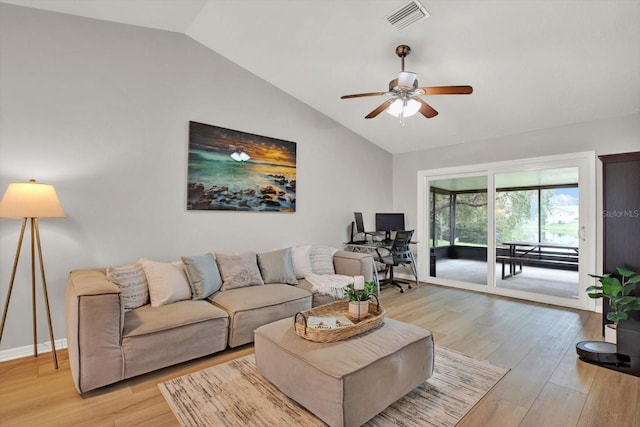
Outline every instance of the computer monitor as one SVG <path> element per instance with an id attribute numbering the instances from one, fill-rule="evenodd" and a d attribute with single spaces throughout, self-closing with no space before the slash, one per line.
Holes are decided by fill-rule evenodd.
<path id="1" fill-rule="evenodd" d="M 365 230 L 363 222 L 363 217 L 361 212 L 354 212 L 355 221 L 355 225 L 356 229 L 355 228 L 356 233 L 365 233 Z"/>
<path id="2" fill-rule="evenodd" d="M 391 231 L 396 231 L 405 230 L 404 213 L 376 213 L 376 231 L 385 231 L 385 239 L 389 240 L 391 235 Z"/>

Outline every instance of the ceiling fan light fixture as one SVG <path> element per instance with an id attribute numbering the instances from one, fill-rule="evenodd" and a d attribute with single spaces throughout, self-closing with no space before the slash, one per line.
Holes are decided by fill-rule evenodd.
<path id="1" fill-rule="evenodd" d="M 397 84 L 399 88 L 412 88 L 417 77 L 416 73 L 411 72 L 401 71 L 399 74 Z"/>
<path id="2" fill-rule="evenodd" d="M 417 101 L 413 99 L 404 100 L 402 99 L 397 99 L 387 108 L 386 112 L 396 117 L 400 117 L 401 114 L 403 118 L 404 117 L 409 117 L 414 115 L 420 110 L 421 104 Z"/>
<path id="3" fill-rule="evenodd" d="M 419 112 L 426 118 L 432 118 L 438 115 L 437 111 L 423 100 L 420 96 L 423 95 L 471 94 L 473 91 L 472 87 L 467 85 L 449 86 L 419 87 L 416 73 L 405 71 L 405 59 L 412 49 L 407 45 L 398 45 L 395 50 L 396 54 L 401 60 L 401 70 L 397 77 L 389 82 L 389 92 L 378 92 L 362 93 L 342 96 L 341 99 L 386 95 L 392 96 L 364 117 L 370 119 L 377 117 L 382 111 L 386 111 L 390 114 L 400 119 L 400 123 L 404 126 L 404 118 L 412 116 Z"/>

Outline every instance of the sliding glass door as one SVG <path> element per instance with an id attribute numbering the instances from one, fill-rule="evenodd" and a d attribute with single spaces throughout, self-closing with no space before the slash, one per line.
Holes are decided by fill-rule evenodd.
<path id="1" fill-rule="evenodd" d="M 482 175 L 477 176 L 463 176 L 434 180 L 429 182 L 429 192 L 431 201 L 430 218 L 431 236 L 429 249 L 434 258 L 432 263 L 437 277 L 452 280 L 487 286 L 487 244 L 488 240 L 487 221 L 487 177 Z"/>
<path id="2" fill-rule="evenodd" d="M 420 172 L 418 247 L 419 259 L 430 259 L 431 263 L 420 263 L 421 275 L 434 283 L 573 307 L 588 308 L 593 305 L 580 285 L 589 282 L 588 273 L 595 271 L 595 157 L 593 153 L 578 153 L 573 155 L 557 156 Z"/>
<path id="3" fill-rule="evenodd" d="M 547 168 L 535 170 L 501 173 L 495 174 L 496 269 L 500 271 L 496 276 L 496 286 L 501 288 L 577 300 L 579 296 L 579 238 L 578 234 L 580 219 L 579 186 L 579 167 Z"/>

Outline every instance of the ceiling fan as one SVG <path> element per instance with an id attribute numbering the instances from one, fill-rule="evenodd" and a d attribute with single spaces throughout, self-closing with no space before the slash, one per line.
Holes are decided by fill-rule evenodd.
<path id="1" fill-rule="evenodd" d="M 436 116 L 439 113 L 418 96 L 423 95 L 470 94 L 473 92 L 473 88 L 467 85 L 453 86 L 419 87 L 416 73 L 405 71 L 405 57 L 412 51 L 408 45 L 401 45 L 396 47 L 396 55 L 401 58 L 401 70 L 397 78 L 389 81 L 389 92 L 377 92 L 345 95 L 340 98 L 345 99 L 372 96 L 389 95 L 393 96 L 364 117 L 370 119 L 375 117 L 380 113 L 385 110 L 389 113 L 400 118 L 401 125 L 404 125 L 404 118 L 411 116 L 419 112 L 428 119 Z"/>

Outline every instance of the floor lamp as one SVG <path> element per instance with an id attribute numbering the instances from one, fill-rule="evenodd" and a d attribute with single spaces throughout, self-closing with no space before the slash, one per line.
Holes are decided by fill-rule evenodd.
<path id="1" fill-rule="evenodd" d="M 37 341 L 36 296 L 36 265 L 35 250 L 37 249 L 47 317 L 49 329 L 49 333 L 55 369 L 58 369 L 58 365 L 49 305 L 38 223 L 38 218 L 65 217 L 64 212 L 52 185 L 39 184 L 33 179 L 26 183 L 10 183 L 0 203 L 0 218 L 22 218 L 22 225 L 12 271 L 11 278 L 0 327 L 0 341 L 1 341 L 21 250 L 25 229 L 29 219 L 30 224 L 31 238 L 31 281 L 34 351 L 34 356 L 38 356 Z"/>

